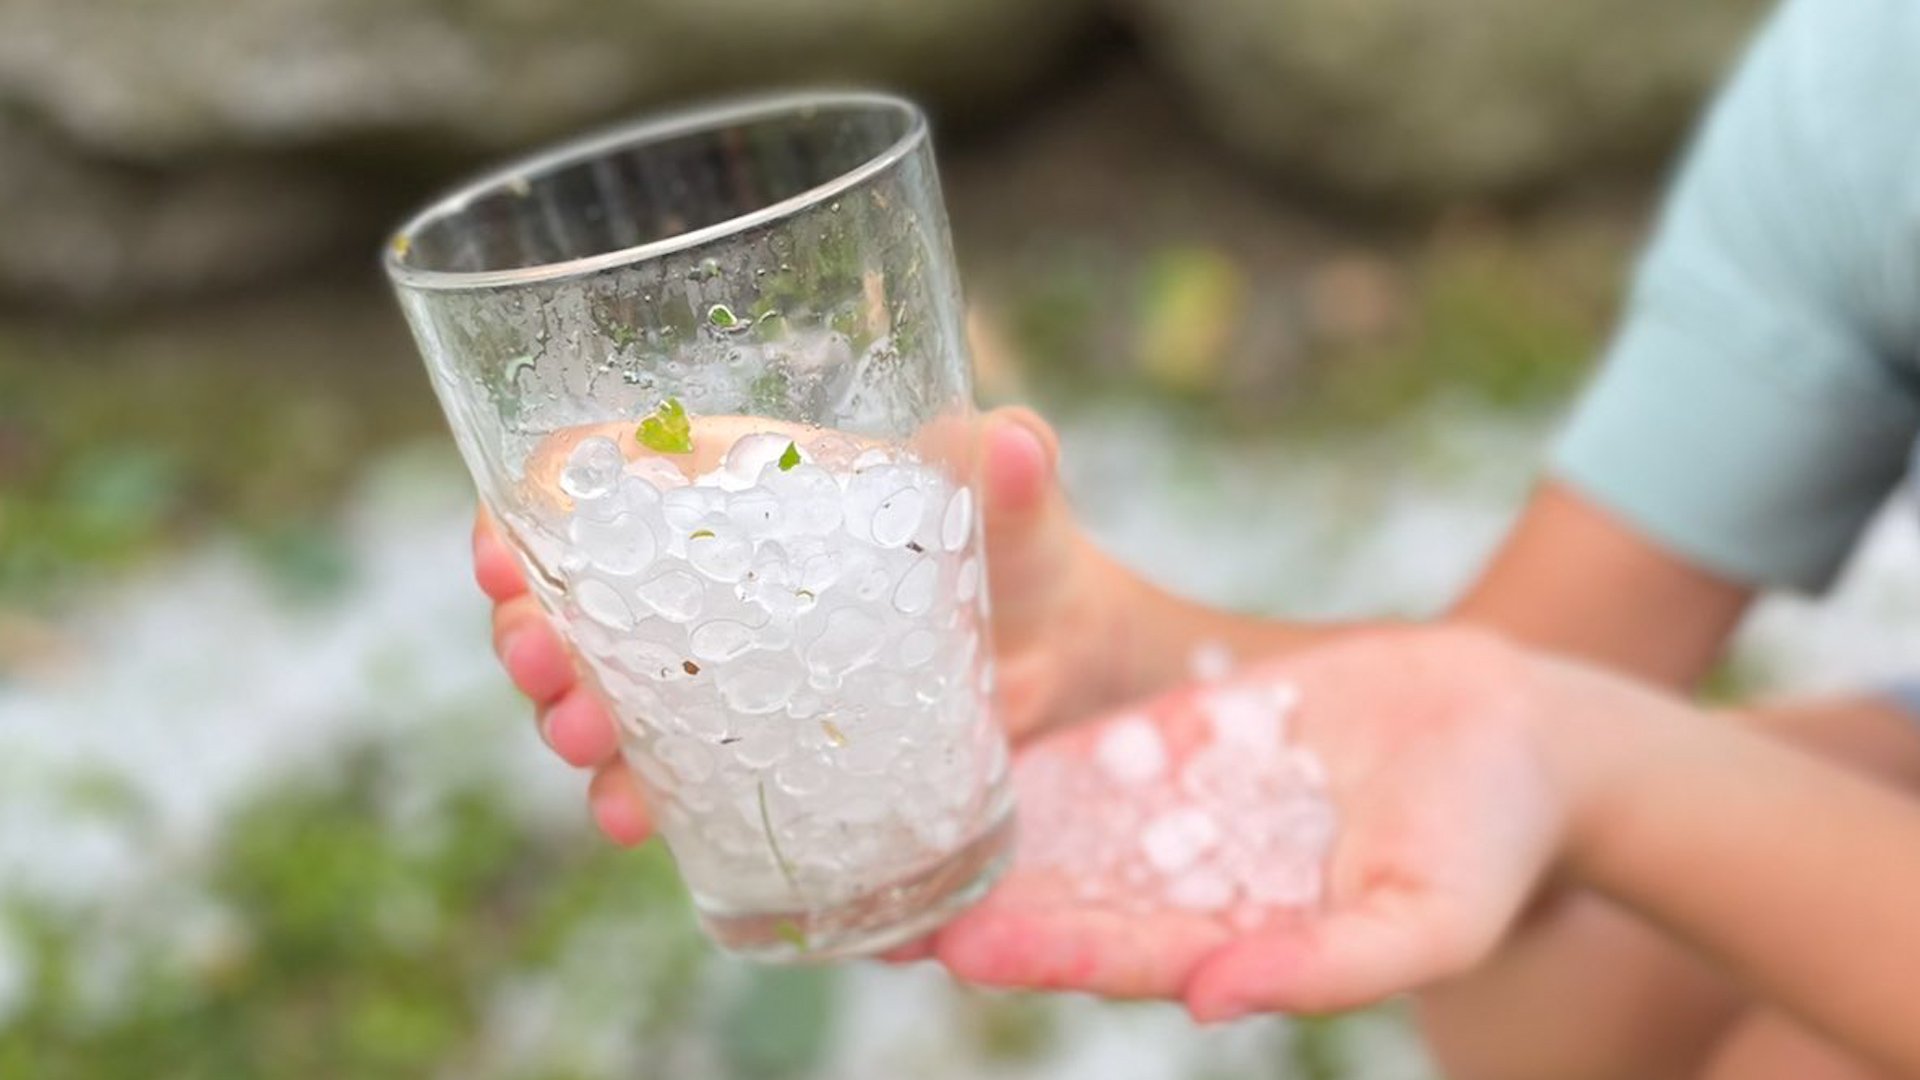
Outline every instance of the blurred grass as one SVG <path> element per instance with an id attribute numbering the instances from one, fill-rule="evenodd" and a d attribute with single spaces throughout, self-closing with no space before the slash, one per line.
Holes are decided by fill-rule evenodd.
<path id="1" fill-rule="evenodd" d="M 1630 228 L 1574 220 L 1517 227 L 1482 221 L 1446 225 L 1406 251 L 1340 255 L 1291 278 L 1258 274 L 1221 249 L 1170 247 L 1135 255 L 1067 250 L 1003 288 L 1006 330 L 1039 398 L 1066 403 L 1145 399 L 1225 437 L 1282 427 L 1309 437 L 1391 423 L 1411 412 L 1455 402 L 1498 408 L 1535 408 L 1565 399 L 1589 369 L 1617 303 L 1621 265 L 1633 240 Z"/>
<path id="2" fill-rule="evenodd" d="M 614 991 L 623 1029 L 635 1043 L 666 1042 L 687 1023 L 696 998 L 687 991 L 705 956 L 669 860 L 657 844 L 632 855 L 585 839 L 558 844 L 513 821 L 495 794 L 474 788 L 449 791 L 398 828 L 385 808 L 393 795 L 374 755 L 362 754 L 334 781 L 267 796 L 239 813 L 205 868 L 206 889 L 215 903 L 243 920 L 226 942 L 183 967 L 152 941 L 122 942 L 140 951 L 112 987 L 113 1006 L 103 1010 L 86 991 L 89 952 L 117 933 L 112 915 L 16 906 L 9 914 L 32 979 L 19 1010 L 0 1026 L 0 1076 L 119 1078 L 172 1077 L 415 1077 L 439 1073 L 553 1078 L 602 1074 L 604 1069 L 554 1053 L 517 1067 L 501 1051 L 492 994 L 519 980 L 569 967 L 568 954 L 587 942 L 598 976 L 586 979 L 587 993 Z M 795 1051 L 791 1034 L 760 1030 L 762 1058 L 781 1058 Z M 636 1055 L 640 1065 L 622 1075 L 668 1078 L 668 1056 Z M 636 933 L 591 935 L 599 924 L 617 925 Z"/>
<path id="3" fill-rule="evenodd" d="M 220 525 L 247 534 L 267 561 L 324 581 L 330 569 L 324 543 L 315 542 L 338 498 L 376 453 L 409 439 L 430 436 L 441 426 L 424 376 L 387 301 L 369 290 L 358 293 L 319 292 L 92 324 L 15 319 L 0 324 L 0 603 L 49 607 L 84 575 L 123 568 Z"/>
<path id="4" fill-rule="evenodd" d="M 25 320 L 0 321 L 0 605 L 50 610 L 81 580 L 121 569 L 217 528 L 239 531 L 269 566 L 321 593 L 341 572 L 326 540 L 329 513 L 372 455 L 411 439 L 443 440 L 444 427 L 399 319 L 384 296 L 369 288 L 312 291 L 93 325 Z M 1014 298 L 997 306 L 1020 378 L 1043 409 L 1064 410 L 1144 398 L 1219 438 L 1278 428 L 1310 436 L 1383 424 L 1446 401 L 1526 409 L 1563 398 L 1579 382 L 1611 313 L 1627 234 L 1577 220 L 1517 227 L 1481 222 L 1449 225 L 1399 251 L 1328 260 L 1301 280 L 1258 273 L 1219 250 L 1189 245 L 1100 254 L 1063 244 L 1054 259 L 1022 271 L 993 265 L 980 293 Z"/>

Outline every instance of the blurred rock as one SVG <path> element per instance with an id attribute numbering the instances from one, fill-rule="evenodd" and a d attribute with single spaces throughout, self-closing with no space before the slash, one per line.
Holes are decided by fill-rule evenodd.
<path id="1" fill-rule="evenodd" d="M 1040 73 L 1085 23 L 1092 0 L 1060 0 L 1032 6 L 1017 0 L 789 0 L 774 6 L 748 0 L 273 0 L 125 3 L 114 0 L 10 0 L 0 6 L 0 119 L 0 195 L 36 210 L 0 223 L 0 292 L 98 301 L 189 291 L 274 270 L 311 256 L 330 239 L 371 233 L 369 218 L 393 213 L 391 188 L 418 189 L 422 176 L 444 177 L 475 162 L 641 109 L 745 88 L 820 82 L 886 84 L 956 113 L 1002 105 Z"/>
<path id="2" fill-rule="evenodd" d="M 266 163 L 237 162 L 221 168 L 176 169 L 89 159 L 50 135 L 0 118 L 0 207 L 29 208 L 29 212 L 0 212 L 0 295 L 91 305 L 127 302 L 229 286 L 306 263 L 335 243 L 338 223 L 352 214 L 346 192 L 316 175 Z"/>
<path id="3" fill-rule="evenodd" d="M 1381 343 L 1405 325 L 1407 318 L 1407 290 L 1396 266 L 1387 257 L 1351 250 L 1332 257 L 1312 272 L 1305 285 L 1305 308 L 1310 330 L 1317 342 L 1335 346 L 1354 346 Z"/>
<path id="4" fill-rule="evenodd" d="M 1454 200 L 1511 195 L 1562 182 L 1591 167 L 1647 162 L 1669 149 L 1765 5 L 1761 0 L 1554 0 L 1463 0 L 1451 3 L 1405 0 L 1121 0 L 1135 15 L 1144 42 L 1191 95 L 1200 121 L 1263 164 L 1344 197 L 1422 207 Z"/>
<path id="5" fill-rule="evenodd" d="M 1090 0 L 1030 4 L 1015 0 L 786 0 L 774 6 L 753 0 L 310 0 L 186 0 L 132 4 L 113 0 L 11 0 L 0 8 L 0 97 L 37 115 L 83 146 L 116 154 L 174 158 L 187 153 L 310 145 L 385 135 L 492 151 L 555 136 L 612 114 L 732 88 L 825 80 L 896 85 L 936 104 L 967 108 L 1002 99 L 1041 69 L 1084 20 Z"/>

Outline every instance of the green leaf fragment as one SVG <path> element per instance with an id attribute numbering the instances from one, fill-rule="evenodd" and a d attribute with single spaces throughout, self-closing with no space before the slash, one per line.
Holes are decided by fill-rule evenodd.
<path id="1" fill-rule="evenodd" d="M 796 443 L 790 441 L 789 445 L 779 458 L 777 464 L 780 471 L 789 471 L 802 462 Z"/>
<path id="2" fill-rule="evenodd" d="M 738 317 L 728 305 L 722 303 L 713 305 L 708 309 L 707 318 L 710 325 L 720 329 L 731 329 L 739 326 L 740 322 Z"/>
<path id="3" fill-rule="evenodd" d="M 804 930 L 791 920 L 782 920 L 774 926 L 774 933 L 784 942 L 803 952 L 808 951 L 809 947 L 808 939 Z"/>
<path id="4" fill-rule="evenodd" d="M 694 451 L 689 420 L 682 404 L 675 397 L 669 397 L 656 408 L 654 414 L 642 420 L 636 432 L 636 438 L 640 444 L 659 453 L 670 454 L 686 454 Z"/>

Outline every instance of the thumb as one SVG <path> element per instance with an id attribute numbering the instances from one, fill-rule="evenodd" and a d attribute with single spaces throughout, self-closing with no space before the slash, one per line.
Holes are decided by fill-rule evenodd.
<path id="1" fill-rule="evenodd" d="M 1057 479 L 1058 439 L 1049 425 L 1031 409 L 1009 406 L 984 415 L 980 427 L 987 565 L 990 573 L 996 639 L 1002 648 L 1021 649 L 1034 634 L 1042 632 L 1075 563 L 1075 530 Z"/>
<path id="2" fill-rule="evenodd" d="M 1320 1015 L 1364 1006 L 1458 973 L 1470 965 L 1474 953 L 1462 936 L 1414 911 L 1362 910 L 1327 915 L 1264 930 L 1221 948 L 1194 970 L 1183 993 L 1190 1013 L 1201 1022 L 1230 1020 L 1258 1011 Z"/>

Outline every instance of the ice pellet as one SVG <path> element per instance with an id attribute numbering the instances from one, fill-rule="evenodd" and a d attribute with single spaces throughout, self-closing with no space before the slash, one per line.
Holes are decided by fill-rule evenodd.
<path id="1" fill-rule="evenodd" d="M 795 797 L 806 798 L 820 794 L 830 787 L 834 778 L 832 768 L 817 755 L 808 754 L 790 757 L 777 767 L 775 773 L 776 781 L 782 790 Z"/>
<path id="2" fill-rule="evenodd" d="M 637 572 L 651 562 L 656 552 L 656 539 L 643 518 L 636 514 L 621 513 L 608 520 L 597 520 L 583 515 L 574 517 L 570 527 L 570 540 L 589 564 L 611 574 L 624 575 Z"/>
<path id="3" fill-rule="evenodd" d="M 939 638 L 929 630 L 918 629 L 909 632 L 899 641 L 899 661 L 903 666 L 917 667 L 933 657 L 938 648 Z"/>
<path id="4" fill-rule="evenodd" d="M 744 734 L 732 738 L 728 744 L 736 761 L 750 769 L 761 769 L 772 765 L 783 758 L 792 745 L 781 731 L 771 726 L 755 725 Z"/>
<path id="5" fill-rule="evenodd" d="M 1177 754 L 1149 716 L 1115 718 L 1082 753 L 1031 751 L 1014 769 L 1026 839 L 1017 858 L 1033 870 L 1058 874 L 1069 888 L 1106 906 L 1141 914 L 1176 909 L 1219 918 L 1240 929 L 1259 927 L 1275 912 L 1312 906 L 1322 896 L 1327 861 L 1337 839 L 1338 817 L 1326 791 L 1324 769 L 1309 748 L 1285 743 L 1284 715 L 1298 704 L 1297 690 L 1285 685 L 1228 684 L 1193 701 L 1208 716 L 1207 733 L 1197 745 L 1183 744 Z"/>
<path id="6" fill-rule="evenodd" d="M 575 583 L 574 593 L 582 611 L 590 618 L 610 628 L 622 630 L 631 629 L 634 624 L 633 613 L 618 591 L 611 585 L 595 578 L 588 578 Z"/>
<path id="7" fill-rule="evenodd" d="M 799 441 L 763 430 L 734 441 L 713 468 L 694 474 L 695 457 L 643 454 L 627 463 L 616 441 L 594 437 L 573 448 L 558 480 L 568 499 L 554 499 L 558 521 L 529 521 L 527 545 L 566 582 L 557 604 L 585 663 L 620 717 L 623 747 L 655 795 L 661 832 L 685 851 L 682 868 L 695 887 L 747 906 L 793 903 L 791 873 L 814 904 L 886 885 L 961 844 L 982 825 L 981 785 L 1008 770 L 1007 745 L 985 717 L 989 664 L 978 664 L 978 608 L 954 609 L 955 590 L 980 588 L 975 497 L 908 450 L 890 450 L 830 433 Z M 693 419 L 704 449 L 715 430 Z M 771 852 L 776 840 L 788 865 L 783 870 Z"/>
<path id="8" fill-rule="evenodd" d="M 565 493 L 576 500 L 594 500 L 603 498 L 615 491 L 626 461 L 614 440 L 603 437 L 594 436 L 582 440 L 570 456 L 560 475 L 560 486 Z"/>
<path id="9" fill-rule="evenodd" d="M 819 637 L 811 644 L 807 655 L 808 663 L 817 670 L 843 674 L 850 669 L 872 658 L 883 644 L 882 625 L 878 619 L 857 608 L 848 607 L 833 611 Z"/>
<path id="10" fill-rule="evenodd" d="M 1219 828 L 1208 813 L 1192 807 L 1184 807 L 1167 812 L 1149 824 L 1141 837 L 1141 846 L 1151 864 L 1157 869 L 1169 873 L 1182 870 L 1211 849 L 1219 835 Z"/>
<path id="11" fill-rule="evenodd" d="M 728 523 L 712 523 L 690 534 L 687 547 L 689 563 L 702 574 L 721 582 L 737 582 L 745 573 L 751 563 L 753 548 L 751 541 L 737 532 Z"/>
<path id="12" fill-rule="evenodd" d="M 1282 742 L 1284 719 L 1293 699 L 1290 693 L 1262 685 L 1242 685 L 1211 690 L 1202 701 L 1202 706 L 1212 724 L 1216 740 L 1253 751 L 1277 753 Z"/>
<path id="13" fill-rule="evenodd" d="M 712 750 L 688 736 L 670 735 L 658 740 L 652 751 L 682 784 L 701 784 L 714 773 L 715 763 Z"/>
<path id="14" fill-rule="evenodd" d="M 644 481 L 662 493 L 687 486 L 690 480 L 679 468 L 663 457 L 647 455 L 628 463 L 625 469 L 627 475 Z"/>
<path id="15" fill-rule="evenodd" d="M 875 509 L 870 526 L 874 541 L 884 547 L 897 547 L 907 543 L 919 525 L 925 504 L 925 496 L 916 488 L 905 488 L 884 499 Z"/>
<path id="16" fill-rule="evenodd" d="M 1166 769 L 1166 751 L 1158 729 L 1146 718 L 1130 717 L 1109 724 L 1097 743 L 1096 758 L 1111 779 L 1124 784 L 1143 784 L 1159 778 Z"/>
<path id="17" fill-rule="evenodd" d="M 754 485 L 767 465 L 776 464 L 778 460 L 794 442 L 791 437 L 769 432 L 747 435 L 736 441 L 728 451 L 722 468 L 717 476 L 717 485 L 730 490 L 740 490 Z"/>
<path id="18" fill-rule="evenodd" d="M 722 697 L 729 707 L 741 713 L 756 715 L 782 711 L 801 685 L 804 675 L 790 664 L 778 663 L 766 657 L 747 664 L 725 667 L 717 677 Z"/>
<path id="19" fill-rule="evenodd" d="M 762 485 L 780 502 L 788 527 L 797 535 L 826 536 L 840 528 L 844 514 L 842 489 L 832 475 L 816 465 L 802 464 L 789 471 L 769 470 L 763 474 Z"/>
<path id="20" fill-rule="evenodd" d="M 1224 643 L 1216 640 L 1205 640 L 1194 646 L 1189 655 L 1188 662 L 1189 673 L 1197 682 L 1221 682 L 1231 675 L 1235 662 L 1233 651 Z"/>
<path id="21" fill-rule="evenodd" d="M 685 623 L 697 617 L 702 607 L 705 587 L 699 578 L 686 570 L 668 569 L 639 585 L 636 590 L 638 598 L 664 619 L 678 623 Z"/>
<path id="22" fill-rule="evenodd" d="M 702 623 L 693 630 L 689 640 L 691 650 L 695 657 L 712 662 L 726 661 L 740 655 L 752 647 L 753 629 L 743 624 L 729 620 L 716 619 Z"/>
<path id="23" fill-rule="evenodd" d="M 919 615 L 932 606 L 938 578 L 939 567 L 933 559 L 922 557 L 902 575 L 894 594 L 893 603 L 896 609 L 907 616 Z"/>
<path id="24" fill-rule="evenodd" d="M 780 501 L 771 493 L 763 489 L 755 488 L 738 493 L 728 500 L 727 512 L 728 518 L 748 536 L 755 539 L 779 536 L 786 531 L 785 510 Z"/>
<path id="25" fill-rule="evenodd" d="M 1175 907 L 1198 912 L 1217 912 L 1229 906 L 1234 899 L 1235 887 L 1233 882 L 1217 872 L 1201 870 L 1181 875 L 1171 881 L 1167 890 L 1167 900 Z"/>

